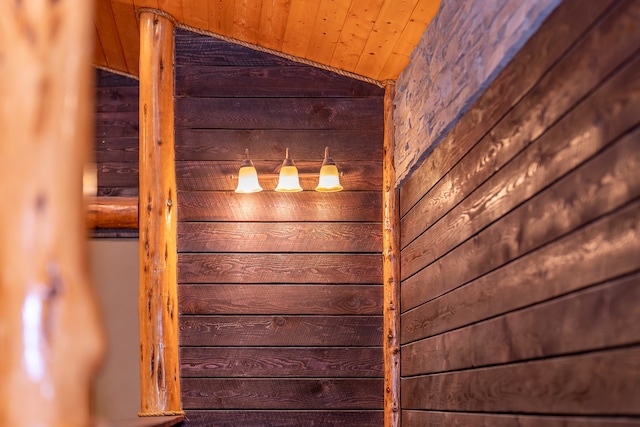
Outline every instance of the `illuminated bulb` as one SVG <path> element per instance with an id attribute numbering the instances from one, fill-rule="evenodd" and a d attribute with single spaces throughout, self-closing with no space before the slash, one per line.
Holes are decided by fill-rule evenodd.
<path id="1" fill-rule="evenodd" d="M 319 182 L 315 190 L 319 192 L 337 192 L 343 190 L 343 188 L 339 180 L 339 172 L 334 162 L 329 155 L 329 150 L 327 146 L 325 149 L 325 154 L 320 173 Z"/>
<path id="2" fill-rule="evenodd" d="M 238 185 L 235 191 L 237 193 L 252 193 L 259 192 L 263 190 L 258 181 L 257 172 L 252 162 L 249 158 L 249 150 L 247 149 L 245 150 L 246 158 L 242 163 L 239 172 Z"/>
<path id="3" fill-rule="evenodd" d="M 299 183 L 298 171 L 294 163 L 289 156 L 289 150 L 290 149 L 286 148 L 286 156 L 284 160 L 280 170 L 278 184 L 274 191 L 279 192 L 298 192 L 303 191 Z"/>

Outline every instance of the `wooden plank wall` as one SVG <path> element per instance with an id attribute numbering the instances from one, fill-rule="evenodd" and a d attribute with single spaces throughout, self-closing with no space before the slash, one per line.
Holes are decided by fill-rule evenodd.
<path id="1" fill-rule="evenodd" d="M 383 89 L 199 35 L 178 30 L 176 40 L 176 166 L 178 186 L 178 258 L 182 397 L 188 425 L 251 426 L 278 425 L 326 425 L 379 426 L 382 422 L 382 326 L 381 187 L 382 181 Z M 287 146 L 301 173 L 318 172 L 326 144 L 343 174 L 343 193 L 315 193 L 315 179 L 302 179 L 303 193 L 274 193 L 275 179 L 262 179 L 263 193 L 234 194 L 238 169 L 247 147 L 259 173 L 272 173 L 282 162 Z"/>
<path id="2" fill-rule="evenodd" d="M 138 196 L 138 131 L 139 87 L 138 80 L 98 69 L 96 73 L 96 95 L 95 159 L 98 164 L 98 196 Z"/>
<path id="3" fill-rule="evenodd" d="M 136 79 L 97 69 L 95 77 L 95 119 L 94 142 L 94 157 L 97 167 L 97 196 L 104 197 L 138 197 L 139 168 L 138 151 L 139 119 L 138 115 L 139 105 L 139 83 Z M 138 229 L 114 229 L 96 228 L 91 231 L 92 237 L 122 238 L 138 238 Z"/>
<path id="4" fill-rule="evenodd" d="M 402 332 L 401 387 L 402 421 L 403 426 L 511 426 L 597 426 L 640 425 L 640 113 L 640 2 L 629 0 L 590 2 L 567 0 L 560 5 L 452 131 L 458 136 L 453 144 L 441 144 L 401 189 Z M 489 131 L 476 138 L 465 137 L 474 126 L 488 126 Z M 495 103 L 512 104 L 503 115 Z"/>

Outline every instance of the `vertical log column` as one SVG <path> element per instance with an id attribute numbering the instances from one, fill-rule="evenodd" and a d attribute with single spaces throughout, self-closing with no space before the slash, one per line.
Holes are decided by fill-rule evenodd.
<path id="1" fill-rule="evenodd" d="M 394 163 L 394 141 L 392 121 L 392 105 L 395 89 L 394 84 L 387 84 L 385 91 L 384 103 L 383 190 L 383 266 L 384 298 L 383 329 L 385 334 L 383 347 L 384 357 L 384 427 L 396 427 L 400 425 L 400 348 L 399 343 L 400 321 L 400 291 L 399 239 L 400 231 L 398 192 L 395 188 L 396 175 Z"/>
<path id="2" fill-rule="evenodd" d="M 35 1 L 0 1 L 0 162 L 0 197 L 3 202 L 0 220 L 0 426 L 90 426 L 90 381 L 104 350 L 104 338 L 89 278 L 82 187 L 83 168 L 89 153 L 92 125 L 92 70 L 90 65 L 92 13 L 91 3 L 85 0 Z"/>
<path id="3" fill-rule="evenodd" d="M 140 16 L 140 98 L 139 203 L 140 279 L 139 303 L 141 353 L 141 416 L 172 415 L 181 414 L 179 366 L 178 357 L 177 260 L 176 236 L 177 232 L 177 213 L 174 150 L 173 61 L 173 22 L 168 17 L 144 10 Z"/>

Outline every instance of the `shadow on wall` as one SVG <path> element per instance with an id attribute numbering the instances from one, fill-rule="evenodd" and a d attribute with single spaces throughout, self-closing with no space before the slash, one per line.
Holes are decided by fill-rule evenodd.
<path id="1" fill-rule="evenodd" d="M 138 239 L 94 239 L 89 242 L 92 277 L 101 309 L 108 345 L 105 359 L 92 387 L 92 410 L 94 418 L 114 420 L 136 417 L 140 407 L 139 358 L 138 280 Z"/>

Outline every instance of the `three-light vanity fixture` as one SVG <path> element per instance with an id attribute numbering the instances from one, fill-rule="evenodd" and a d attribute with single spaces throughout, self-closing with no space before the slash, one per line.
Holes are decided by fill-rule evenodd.
<path id="1" fill-rule="evenodd" d="M 329 150 L 326 146 L 324 157 L 320 171 L 318 184 L 315 190 L 321 192 L 337 192 L 343 189 L 339 180 L 339 172 L 336 165 L 329 155 Z M 277 187 L 275 189 L 276 192 L 297 192 L 302 191 L 299 181 L 299 176 L 298 171 L 293 161 L 289 155 L 289 150 L 287 147 L 284 161 L 280 168 Z M 249 157 L 249 150 L 245 149 L 246 156 L 241 165 L 238 176 L 238 185 L 235 191 L 237 193 L 250 193 L 259 192 L 263 190 L 259 183 L 256 169 Z"/>

